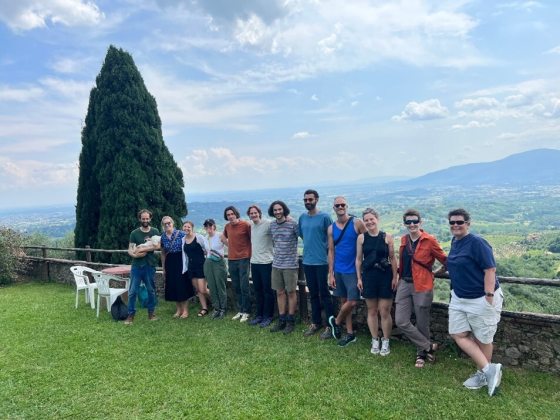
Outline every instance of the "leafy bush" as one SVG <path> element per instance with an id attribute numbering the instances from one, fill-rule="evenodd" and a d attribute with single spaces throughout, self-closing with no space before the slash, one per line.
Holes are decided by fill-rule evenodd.
<path id="1" fill-rule="evenodd" d="M 8 284 L 16 281 L 18 274 L 22 271 L 25 266 L 25 261 L 21 258 L 24 254 L 22 247 L 24 240 L 23 236 L 20 233 L 0 225 L 0 284 Z"/>

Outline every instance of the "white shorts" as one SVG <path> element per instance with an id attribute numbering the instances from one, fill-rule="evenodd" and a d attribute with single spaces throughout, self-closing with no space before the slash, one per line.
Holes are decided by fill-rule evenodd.
<path id="1" fill-rule="evenodd" d="M 451 300 L 449 306 L 449 334 L 457 334 L 471 331 L 478 341 L 484 344 L 491 344 L 497 330 L 497 326 L 500 320 L 503 302 L 503 293 L 500 287 L 494 293 L 493 303 L 489 304 L 485 296 L 473 299 L 458 298 L 452 290 L 451 293 Z"/>

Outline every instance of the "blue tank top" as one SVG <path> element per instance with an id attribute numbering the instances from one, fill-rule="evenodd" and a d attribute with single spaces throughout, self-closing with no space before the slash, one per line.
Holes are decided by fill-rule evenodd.
<path id="1" fill-rule="evenodd" d="M 356 247 L 357 237 L 358 235 L 355 230 L 354 223 L 354 218 L 347 223 L 351 223 L 346 229 L 341 239 L 335 247 L 334 270 L 335 273 L 348 274 L 356 273 L 355 262 L 357 248 Z M 342 233 L 342 229 L 339 229 L 335 221 L 332 225 L 332 229 L 333 241 L 336 242 Z"/>

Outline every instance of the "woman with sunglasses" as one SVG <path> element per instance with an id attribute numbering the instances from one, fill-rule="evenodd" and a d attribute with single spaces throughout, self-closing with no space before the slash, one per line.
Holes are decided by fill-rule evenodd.
<path id="1" fill-rule="evenodd" d="M 416 347 L 416 354 L 415 367 L 423 368 L 426 360 L 434 363 L 437 344 L 431 342 L 430 323 L 430 316 L 433 297 L 434 277 L 432 267 L 436 259 L 445 267 L 446 261 L 446 255 L 435 237 L 421 229 L 422 220 L 419 212 L 414 209 L 407 209 L 403 215 L 403 221 L 408 233 L 402 236 L 399 251 L 399 279 L 395 302 L 395 323 L 403 333 Z M 413 308 L 416 318 L 416 323 L 412 325 L 411 318 Z"/>
<path id="2" fill-rule="evenodd" d="M 163 232 L 160 245 L 162 252 L 162 262 L 165 285 L 165 301 L 174 301 L 176 304 L 176 311 L 172 318 L 187 318 L 189 315 L 187 303 L 188 299 L 194 296 L 194 291 L 190 281 L 183 277 L 182 272 L 183 265 L 182 260 L 182 243 L 185 233 L 174 228 L 174 220 L 169 216 L 164 216 L 161 223 Z"/>
<path id="3" fill-rule="evenodd" d="M 496 388 L 500 385 L 502 374 L 502 364 L 491 363 L 493 350 L 493 340 L 501 314 L 503 295 L 496 274 L 496 265 L 492 248 L 484 238 L 469 233 L 470 215 L 465 209 L 456 209 L 449 212 L 448 217 L 451 232 L 453 236 L 447 262 L 447 266 L 451 281 L 451 298 L 449 306 L 449 333 L 458 345 L 477 365 L 478 370 L 462 384 L 469 389 L 477 389 L 487 386 L 489 396 L 494 395 Z"/>

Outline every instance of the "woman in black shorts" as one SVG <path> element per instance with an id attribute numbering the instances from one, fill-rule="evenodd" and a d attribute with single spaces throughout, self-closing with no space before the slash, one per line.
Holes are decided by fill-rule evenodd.
<path id="1" fill-rule="evenodd" d="M 183 271 L 192 282 L 193 287 L 196 289 L 199 299 L 201 308 L 197 316 L 202 317 L 208 315 L 208 306 L 209 292 L 203 269 L 205 261 L 209 248 L 208 242 L 204 236 L 194 232 L 194 224 L 187 220 L 183 225 L 183 230 L 185 234 L 183 241 Z"/>
<path id="2" fill-rule="evenodd" d="M 380 217 L 375 210 L 368 208 L 363 213 L 362 218 L 367 229 L 365 233 L 358 235 L 357 242 L 356 268 L 358 279 L 358 286 L 366 302 L 368 310 L 367 322 L 372 338 L 371 353 L 385 356 L 390 353 L 389 340 L 392 328 L 392 318 L 390 313 L 393 299 L 393 295 L 397 285 L 397 261 L 394 251 L 394 243 L 392 235 L 379 230 L 378 222 Z M 381 318 L 381 327 L 383 334 L 380 347 L 378 336 L 379 327 L 378 322 L 378 313 Z"/>

